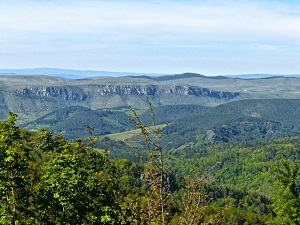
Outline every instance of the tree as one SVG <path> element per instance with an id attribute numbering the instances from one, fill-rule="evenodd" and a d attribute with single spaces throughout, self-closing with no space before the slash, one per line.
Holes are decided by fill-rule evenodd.
<path id="1" fill-rule="evenodd" d="M 20 130 L 15 124 L 17 117 L 18 116 L 10 111 L 9 118 L 5 121 L 1 121 L 0 124 L 0 190 L 0 224 L 18 224 L 21 220 L 25 222 L 25 217 L 26 205 L 28 201 L 28 172 L 27 174 L 29 152 L 20 141 Z"/>
<path id="2" fill-rule="evenodd" d="M 278 224 L 282 225 L 285 224 L 289 224 L 300 225 L 300 200 L 299 193 L 297 189 L 297 184 L 298 174 L 299 168 L 297 164 L 293 164 L 292 168 L 286 160 L 282 160 L 282 168 L 276 168 L 275 171 L 277 175 L 277 180 L 275 186 L 279 188 L 280 192 L 277 196 L 274 197 L 273 209 L 276 215 L 275 219 L 269 224 Z"/>
<path id="3" fill-rule="evenodd" d="M 149 126 L 142 122 L 136 111 L 131 108 L 133 115 L 130 119 L 136 128 L 140 129 L 146 145 L 147 146 L 149 163 L 145 168 L 144 178 L 149 187 L 146 195 L 146 202 L 147 204 L 144 219 L 144 223 L 151 224 L 168 224 L 173 223 L 172 218 L 170 200 L 175 202 L 171 190 L 170 174 L 166 171 L 170 171 L 170 167 L 166 166 L 166 161 L 167 159 L 165 151 L 170 144 L 173 144 L 170 142 L 163 147 L 161 143 L 162 131 L 157 126 L 155 120 L 154 111 L 151 103 L 147 97 L 147 100 L 151 117 L 151 125 Z M 175 207 L 180 215 L 178 219 L 175 223 L 184 225 L 185 224 L 200 224 L 205 222 L 205 216 L 204 212 L 208 205 L 205 199 L 203 188 L 203 177 L 198 173 L 193 172 L 192 175 L 183 180 L 183 189 L 180 194 L 179 202 Z M 207 224 L 215 222 L 217 217 L 208 219 Z"/>
<path id="4" fill-rule="evenodd" d="M 114 174 L 114 167 L 110 165 L 105 154 L 98 154 L 93 148 L 89 148 L 82 144 L 80 139 L 77 144 L 73 144 L 65 143 L 64 146 L 58 146 L 60 150 L 55 152 L 56 148 L 49 152 L 51 159 L 43 164 L 41 168 L 42 172 L 36 193 L 36 210 L 38 213 L 39 223 L 62 224 L 117 224 L 119 221 L 119 206 L 114 202 L 118 193 L 118 186 Z M 43 143 L 45 147 L 48 143 Z M 47 139 L 51 142 L 54 140 Z"/>
<path id="5" fill-rule="evenodd" d="M 167 202 L 171 195 L 170 192 L 170 186 L 169 177 L 166 171 L 164 155 L 164 151 L 170 143 L 162 148 L 160 141 L 162 136 L 161 130 L 156 126 L 156 124 L 152 105 L 147 96 L 147 102 L 149 106 L 149 110 L 151 115 L 151 126 L 144 124 L 140 119 L 135 110 L 131 109 L 133 116 L 129 118 L 136 127 L 136 128 L 140 129 L 146 145 L 148 150 L 149 166 L 146 166 L 146 170 L 144 176 L 144 178 L 149 186 L 149 188 L 146 194 L 147 207 L 145 221 L 149 224 L 161 224 L 163 225 L 168 223 L 168 218 L 170 214 L 169 210 L 167 206 Z"/>

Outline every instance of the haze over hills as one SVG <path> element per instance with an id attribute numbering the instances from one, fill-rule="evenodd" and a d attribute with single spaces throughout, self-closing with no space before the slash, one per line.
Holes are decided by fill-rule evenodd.
<path id="1" fill-rule="evenodd" d="M 27 68 L 25 69 L 0 69 L 0 75 L 45 75 L 58 77 L 68 79 L 79 79 L 95 77 L 104 76 L 112 77 L 129 76 L 153 77 L 168 75 L 172 74 L 158 73 L 148 73 L 126 72 L 100 71 L 94 70 L 78 70 L 72 69 L 50 68 Z M 300 74 L 243 74 L 231 75 L 223 75 L 209 76 L 212 77 L 226 77 L 233 78 L 250 79 L 254 79 L 272 77 L 300 77 Z M 192 73 L 186 73 L 189 74 L 194 74 Z"/>
<path id="2" fill-rule="evenodd" d="M 116 77 L 123 76 L 135 76 L 139 75 L 156 76 L 161 75 L 163 74 L 145 73 L 121 72 L 100 71 L 92 70 L 79 70 L 69 69 L 49 68 L 30 68 L 26 69 L 0 69 L 0 75 L 44 75 L 53 76 L 61 78 L 72 79 L 80 79 L 93 77 L 106 76 Z"/>
<path id="3" fill-rule="evenodd" d="M 265 78 L 280 77 L 299 78 L 300 78 L 300 74 L 241 74 L 239 75 L 224 75 L 227 77 L 232 78 L 249 79 L 260 79 Z"/>

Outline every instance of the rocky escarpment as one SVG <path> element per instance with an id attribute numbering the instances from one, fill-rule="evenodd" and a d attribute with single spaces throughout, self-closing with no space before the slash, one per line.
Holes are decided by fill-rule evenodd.
<path id="1" fill-rule="evenodd" d="M 78 101 L 85 101 L 88 97 L 88 95 L 86 94 L 81 90 L 77 88 L 65 86 L 66 87 L 46 87 L 36 88 L 30 87 L 15 91 L 17 94 L 29 97 L 41 96 L 44 97 L 55 97 L 60 98 L 65 100 Z"/>
<path id="2" fill-rule="evenodd" d="M 159 95 L 157 96 L 168 95 L 181 95 L 201 97 L 205 97 L 219 99 L 224 99 L 229 100 L 239 96 L 239 92 L 231 92 L 217 91 L 211 90 L 207 88 L 203 88 L 191 86 L 183 86 L 179 85 L 171 86 L 144 85 L 101 85 L 89 84 L 88 86 L 82 87 L 67 86 L 57 87 L 27 87 L 20 90 L 16 90 L 17 94 L 29 97 L 34 97 L 38 96 L 43 97 L 51 97 L 60 98 L 64 100 L 79 101 L 85 101 L 90 97 L 94 95 L 102 96 L 121 95 L 145 95 L 152 96 Z"/>
<path id="3" fill-rule="evenodd" d="M 207 97 L 221 99 L 233 99 L 241 94 L 237 92 L 228 92 L 209 90 L 211 89 L 191 86 L 183 86 L 179 85 L 171 86 L 163 86 L 149 85 L 145 86 L 139 85 L 94 85 L 92 84 L 88 86 L 95 88 L 98 94 L 104 96 L 117 94 L 118 95 L 150 95 L 148 96 L 157 95 L 188 95 L 200 97 Z"/>
<path id="4" fill-rule="evenodd" d="M 190 95 L 200 97 L 205 97 L 221 99 L 232 99 L 240 95 L 240 93 L 236 92 L 229 92 L 217 91 L 211 90 L 207 88 L 202 88 L 191 86 L 174 86 L 170 88 L 169 88 L 164 91 L 164 93 L 169 94 L 177 94 Z"/>
<path id="5" fill-rule="evenodd" d="M 157 86 L 153 85 L 142 86 L 140 85 L 96 85 L 90 84 L 89 87 L 89 91 L 95 91 L 98 94 L 103 95 L 101 96 L 116 95 L 114 94 L 121 95 L 153 95 L 157 94 Z"/>

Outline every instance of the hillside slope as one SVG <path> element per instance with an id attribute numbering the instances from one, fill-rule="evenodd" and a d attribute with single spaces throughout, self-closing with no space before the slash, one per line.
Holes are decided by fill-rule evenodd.
<path id="1" fill-rule="evenodd" d="M 164 131 L 166 135 L 165 140 L 168 141 L 173 140 L 173 144 L 175 148 L 188 142 L 195 144 L 204 143 L 224 143 L 236 141 L 244 141 L 258 139 L 274 139 L 282 137 L 287 137 L 300 135 L 300 120 L 299 116 L 300 112 L 300 100 L 296 99 L 273 99 L 269 100 L 244 100 L 232 102 L 215 107 L 207 108 L 207 110 L 196 115 L 188 116 L 172 121 L 171 125 L 167 127 Z"/>
<path id="2" fill-rule="evenodd" d="M 93 126 L 93 135 L 96 136 L 108 134 L 116 132 L 124 131 L 133 127 L 128 119 L 128 115 L 123 112 L 119 111 L 103 110 L 92 110 L 84 107 L 78 106 L 69 107 L 58 109 L 40 118 L 29 123 L 24 124 L 20 127 L 27 129 L 33 129 L 46 128 L 55 134 L 61 134 L 67 139 L 73 139 L 81 137 L 86 137 L 88 134 L 87 130 L 87 126 Z"/>

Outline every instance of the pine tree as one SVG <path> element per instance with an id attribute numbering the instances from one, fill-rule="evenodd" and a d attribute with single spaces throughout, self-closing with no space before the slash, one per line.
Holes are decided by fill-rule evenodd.
<path id="1" fill-rule="evenodd" d="M 282 160 L 282 167 L 274 170 L 277 174 L 277 180 L 275 184 L 281 191 L 281 193 L 273 198 L 274 202 L 273 205 L 273 209 L 276 215 L 275 219 L 269 224 L 277 224 L 284 225 L 282 224 L 300 225 L 300 200 L 299 193 L 297 189 L 297 183 L 298 173 L 299 169 L 297 164 L 294 164 L 291 168 L 286 160 Z"/>

